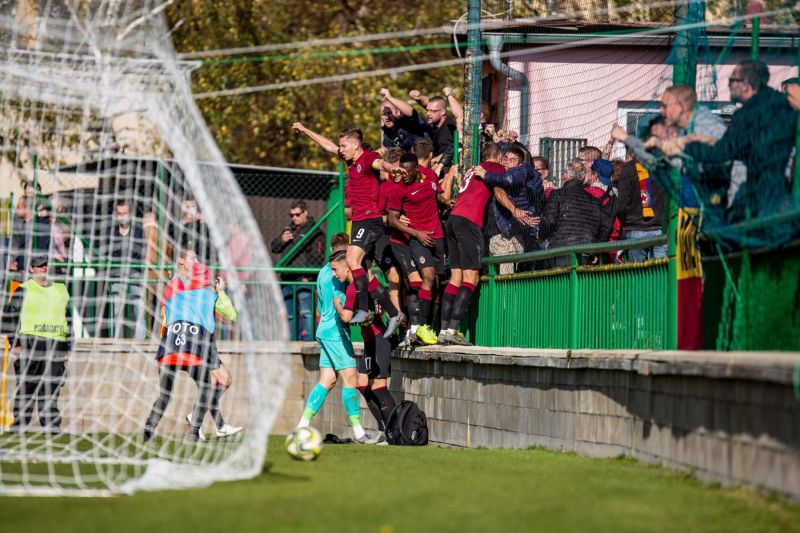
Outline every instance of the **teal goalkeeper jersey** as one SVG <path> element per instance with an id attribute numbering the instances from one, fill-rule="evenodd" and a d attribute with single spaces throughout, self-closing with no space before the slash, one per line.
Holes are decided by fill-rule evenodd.
<path id="1" fill-rule="evenodd" d="M 343 306 L 345 298 L 344 291 L 345 287 L 339 280 L 334 277 L 330 264 L 326 264 L 320 271 L 317 280 L 317 287 L 318 309 L 320 316 L 320 321 L 316 331 L 316 340 L 349 340 L 349 331 L 339 316 L 333 304 L 333 299 L 338 299 Z"/>

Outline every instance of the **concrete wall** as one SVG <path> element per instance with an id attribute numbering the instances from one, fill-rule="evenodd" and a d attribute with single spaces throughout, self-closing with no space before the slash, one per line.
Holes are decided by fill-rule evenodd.
<path id="1" fill-rule="evenodd" d="M 795 398 L 792 373 L 800 358 L 796 353 L 744 353 L 533 350 L 473 347 L 429 347 L 394 354 L 391 388 L 397 399 L 412 399 L 428 414 L 431 442 L 455 446 L 522 447 L 537 445 L 601 458 L 623 454 L 677 468 L 695 470 L 700 479 L 729 485 L 755 485 L 800 500 L 800 402 Z M 64 414 L 64 429 L 72 432 L 95 431 L 140 432 L 157 392 L 157 371 L 152 361 L 156 346 L 130 342 L 114 342 L 92 345 L 79 341 L 68 363 L 68 380 L 59 402 Z M 292 343 L 289 355 L 263 350 L 265 373 L 279 357 L 291 357 L 291 380 L 271 431 L 284 434 L 296 425 L 312 387 L 318 379 L 318 349 L 315 343 Z M 246 425 L 249 415 L 243 384 L 246 378 L 239 344 L 220 342 L 220 354 L 234 375 L 234 385 L 224 397 L 221 410 L 231 424 Z M 183 417 L 189 412 L 197 390 L 187 376 L 180 376 L 171 406 L 159 428 L 159 433 L 186 433 Z M 324 433 L 350 434 L 339 391 L 334 390 L 312 424 Z M 376 423 L 362 401 L 363 423 L 368 430 L 376 430 Z M 6 403 L 13 392 L 13 374 L 10 370 Z"/>
<path id="2" fill-rule="evenodd" d="M 398 399 L 409 399 L 418 403 L 428 415 L 431 441 L 448 445 L 521 448 L 535 445 L 597 457 L 624 455 L 681 469 L 693 469 L 702 481 L 717 481 L 726 486 L 755 485 L 800 500 L 800 402 L 793 396 L 792 368 L 800 362 L 800 354 L 671 352 L 528 350 L 434 347 L 398 354 L 393 361 L 393 378 L 390 387 Z M 350 435 L 338 395 L 333 395 L 313 423 L 320 431 Z M 313 347 L 303 347 L 303 363 L 306 370 L 304 388 L 306 395 L 315 384 L 317 358 Z M 361 410 L 367 427 L 376 427 L 368 410 Z"/>

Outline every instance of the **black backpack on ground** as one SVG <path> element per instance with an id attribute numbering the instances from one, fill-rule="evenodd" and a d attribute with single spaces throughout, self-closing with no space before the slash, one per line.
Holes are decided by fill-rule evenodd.
<path id="1" fill-rule="evenodd" d="M 428 443 L 428 437 L 427 418 L 424 412 L 413 402 L 405 400 L 398 404 L 390 414 L 387 422 L 386 435 L 388 443 L 394 445 L 414 445 L 412 446 L 425 445 Z"/>

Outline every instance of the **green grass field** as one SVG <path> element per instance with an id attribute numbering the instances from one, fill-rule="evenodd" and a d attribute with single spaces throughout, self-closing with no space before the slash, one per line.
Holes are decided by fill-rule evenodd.
<path id="1" fill-rule="evenodd" d="M 372 531 L 376 532 L 545 530 L 552 531 L 800 531 L 800 508 L 747 489 L 725 490 L 701 485 L 688 475 L 626 459 L 600 460 L 541 450 L 506 450 L 384 447 L 328 444 L 317 461 L 310 463 L 295 462 L 283 451 L 283 438 L 273 436 L 265 472 L 254 480 L 218 484 L 203 490 L 138 494 L 131 497 L 99 498 L 0 498 L 0 530 L 17 533 L 66 531 L 101 532 L 300 531 Z"/>

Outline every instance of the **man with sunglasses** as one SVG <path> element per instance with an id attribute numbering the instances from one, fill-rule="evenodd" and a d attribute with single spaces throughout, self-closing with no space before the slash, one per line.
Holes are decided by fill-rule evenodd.
<path id="1" fill-rule="evenodd" d="M 731 100 L 742 105 L 733 115 L 730 126 L 722 137 L 715 141 L 695 135 L 689 135 L 664 148 L 668 155 L 681 155 L 704 165 L 724 163 L 735 160 L 741 160 L 747 167 L 747 182 L 739 191 L 733 205 L 740 218 L 746 211 L 751 216 L 776 212 L 787 206 L 790 200 L 789 190 L 790 184 L 786 177 L 787 168 L 795 141 L 796 113 L 792 109 L 784 95 L 768 86 L 769 72 L 767 65 L 758 60 L 744 60 L 736 66 L 728 81 Z M 729 175 L 722 175 L 722 179 L 729 179 Z"/>
<path id="2" fill-rule="evenodd" d="M 315 281 L 307 274 L 282 274 L 281 279 L 286 282 L 307 282 L 309 285 L 284 285 L 282 289 L 291 326 L 292 339 L 299 340 L 313 340 L 312 327 L 313 313 L 311 293 L 311 284 Z M 276 254 L 282 254 L 288 251 L 308 233 L 315 224 L 314 218 L 309 215 L 306 203 L 300 199 L 292 203 L 289 212 L 290 221 L 279 236 L 271 241 L 271 251 Z M 321 266 L 325 259 L 325 235 L 318 229 L 292 254 L 285 266 L 307 266 L 314 267 Z"/>

